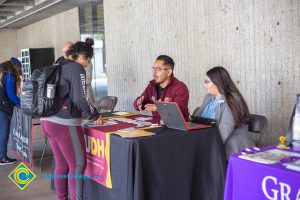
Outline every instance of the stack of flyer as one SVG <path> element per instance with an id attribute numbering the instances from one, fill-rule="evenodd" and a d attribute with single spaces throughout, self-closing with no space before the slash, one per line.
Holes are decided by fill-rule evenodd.
<path id="1" fill-rule="evenodd" d="M 289 169 L 293 170 L 298 171 L 300 172 L 300 160 L 299 160 L 285 164 L 286 168 Z"/>
<path id="2" fill-rule="evenodd" d="M 299 157 L 300 159 L 300 154 L 298 153 L 291 152 L 278 149 L 270 149 L 272 150 L 268 150 L 260 152 L 251 153 L 244 155 L 239 155 L 239 158 L 241 158 L 255 162 L 266 164 L 272 164 L 280 162 L 282 159 L 290 157 Z"/>

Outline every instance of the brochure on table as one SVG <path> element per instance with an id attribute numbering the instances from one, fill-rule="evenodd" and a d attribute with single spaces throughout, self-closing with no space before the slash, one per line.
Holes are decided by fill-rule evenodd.
<path id="1" fill-rule="evenodd" d="M 270 149 L 272 150 L 268 150 L 260 152 L 251 153 L 244 155 L 240 155 L 239 158 L 240 158 L 256 162 L 266 164 L 273 164 L 281 161 L 282 159 L 290 157 L 299 157 L 300 159 L 300 154 L 298 153 L 291 152 L 278 149 Z"/>

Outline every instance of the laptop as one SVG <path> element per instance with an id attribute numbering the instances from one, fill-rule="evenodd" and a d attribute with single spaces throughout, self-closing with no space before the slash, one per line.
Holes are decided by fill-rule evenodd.
<path id="1" fill-rule="evenodd" d="M 177 103 L 173 102 L 168 102 L 156 101 L 155 104 L 160 115 L 162 122 L 163 120 L 164 125 L 170 128 L 182 130 L 195 130 L 209 128 L 213 126 L 209 125 L 208 125 L 196 123 L 186 122 L 179 107 Z"/>

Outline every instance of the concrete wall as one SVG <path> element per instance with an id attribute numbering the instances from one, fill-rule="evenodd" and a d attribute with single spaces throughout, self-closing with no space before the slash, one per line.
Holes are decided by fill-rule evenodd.
<path id="1" fill-rule="evenodd" d="M 55 59 L 62 55 L 62 46 L 65 41 L 72 41 L 74 42 L 80 40 L 79 23 L 78 8 L 67 10 L 67 11 L 35 23 L 27 26 L 20 29 L 14 29 L 0 30 L 0 43 L 2 47 L 0 57 L 0 62 L 4 61 L 13 56 L 18 57 L 20 56 L 21 49 L 26 48 L 32 48 L 55 47 Z"/>
<path id="2" fill-rule="evenodd" d="M 8 30 L 2 29 L 4 30 L 0 30 L 0 44 L 1 48 L 0 59 L 0 63 L 10 59 L 10 57 L 14 57 L 19 56 L 19 54 L 17 50 L 17 43 L 14 41 L 17 41 L 17 34 L 16 30 L 12 30 L 6 29 Z"/>
<path id="3" fill-rule="evenodd" d="M 51 17 L 22 28 L 17 31 L 18 47 L 19 52 L 23 48 L 34 48 L 55 47 L 55 58 L 61 57 L 62 53 L 62 46 L 65 41 L 70 41 L 74 42 L 80 40 L 78 11 L 78 8 L 67 10 L 67 11 Z"/>
<path id="4" fill-rule="evenodd" d="M 203 79 L 207 70 L 216 65 L 221 65 L 227 68 L 231 74 L 233 79 L 244 96 L 252 113 L 264 115 L 269 119 L 269 127 L 263 141 L 265 145 L 277 142 L 278 136 L 286 131 L 288 123 L 297 94 L 300 90 L 300 0 L 240 0 L 236 1 L 220 0 L 194 0 L 188 1 L 176 0 L 172 1 L 164 0 L 145 1 L 129 0 L 104 0 L 107 66 L 108 74 L 108 94 L 118 96 L 119 100 L 116 110 L 133 110 L 132 102 L 143 90 L 152 76 L 151 68 L 156 57 L 160 54 L 167 54 L 174 58 L 176 63 L 175 70 L 175 75 L 186 83 L 190 91 L 190 98 L 189 107 L 191 112 L 201 102 L 204 95 Z"/>

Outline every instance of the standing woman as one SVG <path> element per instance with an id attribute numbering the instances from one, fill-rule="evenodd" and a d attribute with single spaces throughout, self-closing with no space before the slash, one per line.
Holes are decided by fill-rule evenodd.
<path id="1" fill-rule="evenodd" d="M 83 42 L 77 42 L 72 46 L 71 46 L 67 53 L 73 61 L 64 60 L 63 63 L 59 85 L 57 87 L 60 99 L 65 99 L 59 111 L 55 115 L 41 119 L 41 123 L 44 133 L 48 137 L 55 160 L 54 181 L 58 200 L 64 200 L 68 199 L 68 190 L 69 188 L 71 200 L 81 200 L 83 197 L 82 193 L 83 187 L 83 181 L 81 177 L 86 165 L 85 148 L 84 134 L 81 125 L 83 113 L 86 118 L 91 120 L 95 120 L 97 124 L 102 123 L 102 118 L 92 106 L 88 103 L 86 91 L 86 78 L 85 69 L 90 62 L 93 55 L 93 49 L 90 45 Z M 60 177 L 66 177 L 68 174 L 68 179 Z"/>
<path id="2" fill-rule="evenodd" d="M 19 75 L 18 70 L 14 64 L 10 61 L 5 61 L 7 62 L 2 63 L 0 69 L 0 122 L 1 126 L 0 131 L 0 166 L 14 163 L 17 159 L 11 159 L 7 157 L 7 148 L 9 137 L 10 128 L 10 124 L 13 112 L 14 106 L 20 106 L 20 98 L 16 94 L 16 88 L 20 87 L 21 80 Z"/>
<path id="3" fill-rule="evenodd" d="M 211 69 L 206 73 L 206 77 L 204 81 L 204 85 L 206 89 L 208 94 L 205 96 L 201 106 L 194 111 L 193 116 L 198 116 L 203 118 L 207 118 L 215 120 L 224 145 L 227 159 L 228 160 L 231 154 L 236 153 L 248 147 L 254 146 L 254 141 L 250 136 L 248 132 L 248 126 L 250 119 L 250 115 L 248 107 L 244 99 L 232 80 L 228 72 L 225 68 L 217 66 Z"/>
<path id="4" fill-rule="evenodd" d="M 18 85 L 16 85 L 16 93 L 19 98 L 21 96 L 21 92 L 23 83 L 22 72 L 22 64 L 17 58 L 13 57 L 12 56 L 10 60 L 14 66 L 17 70 L 19 74 L 20 80 L 20 84 Z"/>

